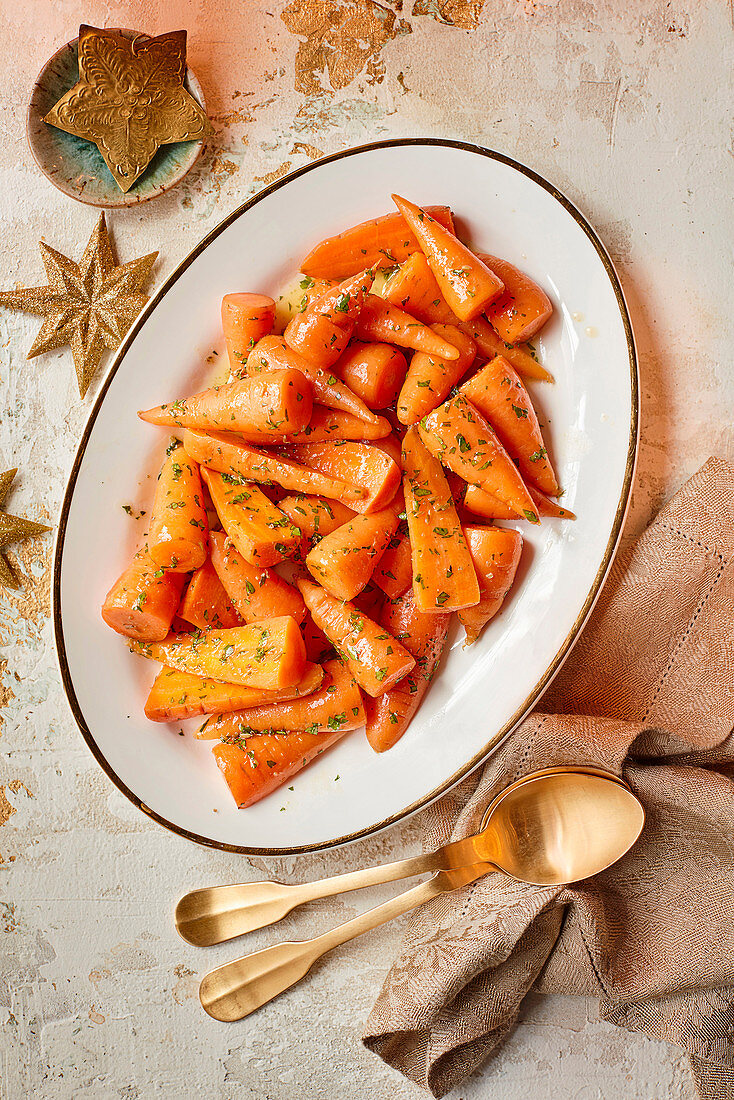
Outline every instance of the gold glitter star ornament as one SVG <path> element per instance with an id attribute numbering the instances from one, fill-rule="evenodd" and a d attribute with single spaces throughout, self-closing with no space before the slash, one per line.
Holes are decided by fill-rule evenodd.
<path id="1" fill-rule="evenodd" d="M 120 189 L 126 193 L 145 169 L 160 146 L 167 143 L 201 139 L 211 133 L 213 128 L 202 108 L 184 87 L 186 72 L 186 30 L 171 32 L 152 39 L 142 34 L 130 39 L 114 32 L 82 25 L 79 32 L 78 49 L 79 80 L 44 117 L 44 121 L 76 136 L 95 143 Z"/>
<path id="2" fill-rule="evenodd" d="M 48 526 L 0 511 L 0 551 L 12 544 L 33 537 L 50 530 Z M 0 586 L 16 589 L 21 587 L 5 557 L 0 553 Z M 3 504 L 18 469 L 12 469 L 0 474 L 0 506 Z"/>
<path id="3" fill-rule="evenodd" d="M 39 246 L 49 282 L 47 286 L 0 293 L 0 306 L 45 317 L 43 323 L 27 355 L 30 359 L 44 352 L 66 345 L 71 346 L 80 393 L 84 397 L 105 349 L 116 348 L 149 297 L 142 292 L 157 256 L 157 251 L 123 265 L 116 265 L 109 238 L 105 218 L 102 214 L 78 264 L 41 241 Z"/>

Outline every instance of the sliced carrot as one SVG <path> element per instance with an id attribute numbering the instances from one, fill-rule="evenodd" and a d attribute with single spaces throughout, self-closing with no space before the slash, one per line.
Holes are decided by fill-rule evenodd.
<path id="1" fill-rule="evenodd" d="M 210 558 L 192 574 L 190 582 L 178 609 L 178 614 L 181 619 L 202 630 L 210 627 L 228 628 L 240 625 L 243 621 L 233 605 L 212 563 Z M 220 532 L 210 532 L 210 540 L 217 535 L 222 538 L 226 537 Z"/>
<path id="2" fill-rule="evenodd" d="M 336 599 L 319 586 L 309 580 L 300 579 L 298 585 L 314 621 L 336 648 L 360 687 L 374 698 L 381 695 L 410 672 L 416 661 L 401 644 L 379 625 L 365 615 L 350 601 L 343 602 Z"/>
<path id="3" fill-rule="evenodd" d="M 286 489 L 344 499 L 350 494 L 345 482 L 333 479 L 283 457 L 256 449 L 234 437 L 219 433 L 204 433 L 189 429 L 184 432 L 183 442 L 187 453 L 204 467 L 234 477 L 237 482 L 253 481 L 265 484 L 276 483 Z"/>
<path id="4" fill-rule="evenodd" d="M 341 444 L 331 443 L 314 443 L 300 444 L 289 449 L 289 454 L 303 464 L 337 480 L 342 480 L 363 494 L 360 499 L 354 499 L 351 495 L 343 501 L 355 511 L 362 513 L 378 511 L 391 502 L 400 483 L 400 469 L 391 457 L 379 448 L 365 443 L 346 442 Z"/>
<path id="5" fill-rule="evenodd" d="M 476 317 L 472 321 L 460 324 L 461 329 L 474 339 L 481 354 L 489 359 L 502 354 L 522 376 L 553 383 L 553 376 L 530 353 L 524 345 L 509 346 L 503 342 L 485 317 Z"/>
<path id="6" fill-rule="evenodd" d="M 452 233 L 415 204 L 394 194 L 393 200 L 413 231 L 450 309 L 460 320 L 467 321 L 481 313 L 503 291 L 503 283 L 479 258 Z"/>
<path id="7" fill-rule="evenodd" d="M 175 439 L 167 449 L 166 456 L 158 478 L 146 544 L 151 557 L 158 566 L 180 572 L 191 572 L 203 564 L 207 556 L 208 523 L 202 500 L 202 486 L 198 465 L 188 457 L 179 441 Z"/>
<path id="8" fill-rule="evenodd" d="M 327 290 L 324 295 L 308 305 L 305 311 L 291 320 L 284 331 L 284 342 L 298 354 L 319 368 L 328 369 L 334 364 L 344 351 L 351 337 L 363 303 L 365 293 L 369 291 L 373 281 L 372 272 L 363 271 L 350 279 Z"/>
<path id="9" fill-rule="evenodd" d="M 372 409 L 384 409 L 395 401 L 405 378 L 407 367 L 406 359 L 402 352 L 386 343 L 365 343 L 353 341 L 333 367 L 334 372 Z"/>
<path id="10" fill-rule="evenodd" d="M 470 484 L 475 484 L 496 496 L 514 509 L 516 514 L 533 522 L 539 522 L 534 503 L 519 473 L 491 427 L 479 411 L 460 393 L 423 418 L 418 429 L 425 446 L 446 466 Z"/>
<path id="11" fill-rule="evenodd" d="M 355 328 L 355 335 L 357 339 L 368 342 L 385 342 L 416 351 L 421 351 L 448 359 L 458 358 L 459 352 L 455 347 L 428 327 L 406 312 L 377 295 L 367 294 Z"/>
<path id="12" fill-rule="evenodd" d="M 515 520 L 519 518 L 512 509 L 492 495 L 474 485 L 468 485 L 464 497 L 464 506 L 473 513 L 489 520 Z M 528 491 L 534 503 L 538 516 L 551 518 L 576 519 L 576 515 L 569 509 L 562 508 L 557 502 L 543 495 L 533 485 L 527 485 Z"/>
<path id="13" fill-rule="evenodd" d="M 438 325 L 433 325 L 433 330 L 453 343 L 459 352 L 458 358 L 449 360 L 419 352 L 413 356 L 397 403 L 397 415 L 401 422 L 407 425 L 413 424 L 442 403 L 452 389 L 471 366 L 476 356 L 476 345 L 474 341 L 454 325 Z"/>
<path id="14" fill-rule="evenodd" d="M 264 336 L 268 335 L 273 329 L 276 306 L 273 299 L 264 295 L 253 293 L 231 293 L 223 296 L 221 308 L 222 326 L 231 368 L 234 372 L 243 366 L 252 347 Z"/>
<path id="15" fill-rule="evenodd" d="M 459 611 L 459 618 L 465 628 L 467 646 L 476 641 L 487 622 L 496 614 L 512 585 L 520 559 L 523 541 L 518 531 L 493 527 L 465 526 L 464 533 L 479 580 L 481 597 L 477 606 Z"/>
<path id="16" fill-rule="evenodd" d="M 101 612 L 104 622 L 118 633 L 127 637 L 144 641 L 159 641 L 167 636 L 177 609 L 186 577 L 183 573 L 171 572 L 160 567 L 145 550 L 140 549 L 107 594 Z"/>
<path id="17" fill-rule="evenodd" d="M 383 295 L 387 300 L 426 324 L 455 324 L 457 319 L 444 299 L 424 254 L 420 251 L 416 251 L 398 268 L 385 285 Z"/>
<path id="18" fill-rule="evenodd" d="M 306 666 L 305 646 L 297 623 L 290 617 L 286 616 L 224 630 L 214 629 L 192 634 L 173 634 L 161 641 L 149 643 L 129 640 L 131 651 L 193 675 L 251 687 L 272 689 L 292 686 L 302 678 Z"/>
<path id="19" fill-rule="evenodd" d="M 269 566 L 284 561 L 301 542 L 301 533 L 277 507 L 252 483 L 243 484 L 232 476 L 203 468 L 203 475 L 219 518 L 225 531 L 239 552 L 247 561 L 259 566 Z"/>
<path id="20" fill-rule="evenodd" d="M 386 549 L 380 558 L 372 578 L 373 583 L 381 588 L 391 601 L 404 594 L 412 585 L 413 572 L 411 547 L 406 522 L 401 522 Z"/>
<path id="21" fill-rule="evenodd" d="M 301 550 L 304 558 L 314 543 L 351 520 L 356 513 L 340 501 L 312 495 L 298 494 L 280 499 L 278 506 L 289 518 L 294 526 L 300 528 L 303 539 Z"/>
<path id="22" fill-rule="evenodd" d="M 283 438 L 281 442 L 325 442 L 331 440 L 372 441 L 388 437 L 391 431 L 391 424 L 384 416 L 378 416 L 370 423 L 363 418 L 341 410 L 327 408 L 317 404 L 313 408 L 310 424 L 298 434 Z"/>
<path id="23" fill-rule="evenodd" d="M 224 683 L 190 674 L 165 666 L 159 672 L 151 688 L 145 707 L 145 713 L 149 720 L 161 722 L 180 721 L 206 714 L 219 714 L 267 704 L 275 703 L 310 694 L 319 688 L 323 680 L 323 670 L 319 664 L 306 663 L 302 677 L 295 684 L 286 688 L 271 690 Z"/>
<path id="24" fill-rule="evenodd" d="M 348 731 L 340 729 L 324 733 L 309 734 L 301 732 L 283 735 L 261 734 L 247 739 L 246 749 L 237 744 L 220 743 L 213 747 L 213 754 L 238 808 L 245 808 L 254 804 L 283 785 L 315 758 L 343 737 Z"/>
<path id="25" fill-rule="evenodd" d="M 266 437 L 299 432 L 310 423 L 312 408 L 312 385 L 299 369 L 276 370 L 224 384 L 169 404 L 160 405 L 137 415 L 146 422 L 171 427 L 253 433 Z"/>
<path id="26" fill-rule="evenodd" d="M 352 600 L 365 588 L 399 523 L 398 514 L 393 508 L 388 507 L 367 515 L 359 514 L 321 539 L 311 550 L 306 559 L 306 565 L 312 575 L 331 595 L 344 600 Z"/>
<path id="27" fill-rule="evenodd" d="M 485 310 L 488 319 L 503 341 L 513 345 L 527 340 L 536 334 L 552 315 L 553 309 L 551 301 L 543 289 L 528 276 L 506 260 L 484 253 L 477 253 L 480 259 L 504 283 L 504 291 Z"/>
<path id="28" fill-rule="evenodd" d="M 312 734 L 332 730 L 352 730 L 365 724 L 365 713 L 359 689 L 353 677 L 340 660 L 336 659 L 325 663 L 323 681 L 318 690 L 302 698 L 266 703 L 231 713 L 217 715 L 208 719 L 196 734 L 200 739 L 218 738 L 226 742 L 240 743 L 247 749 L 247 739 L 256 733 L 294 733 L 301 731 Z"/>
<path id="29" fill-rule="evenodd" d="M 373 424 L 378 423 L 381 418 L 375 415 L 356 394 L 329 369 L 323 369 L 307 361 L 285 343 L 281 336 L 268 336 L 258 343 L 248 358 L 246 369 L 249 376 L 264 372 L 292 369 L 298 369 L 311 382 L 314 399 L 322 405 L 349 413 Z"/>
<path id="30" fill-rule="evenodd" d="M 461 387 L 461 391 L 492 426 L 507 452 L 517 465 L 526 483 L 534 485 L 545 494 L 555 496 L 559 491 L 559 486 L 544 443 L 537 416 L 528 392 L 510 363 L 503 356 L 497 356 Z"/>
<path id="31" fill-rule="evenodd" d="M 401 640 L 416 661 L 415 667 L 406 677 L 377 699 L 366 701 L 367 719 L 366 734 L 371 747 L 378 753 L 389 749 L 403 736 L 418 708 L 438 666 L 446 641 L 450 616 L 439 612 L 427 612 L 419 610 L 412 592 L 408 592 L 400 598 L 386 604 L 380 620 L 385 629 Z"/>
<path id="32" fill-rule="evenodd" d="M 371 219 L 317 244 L 300 264 L 300 271 L 315 278 L 344 279 L 369 267 L 385 267 L 399 263 L 418 248 L 418 242 L 400 214 L 392 213 Z M 443 206 L 429 206 L 425 207 L 435 219 L 449 228 L 453 228 L 453 220 L 450 208 Z"/>
<path id="33" fill-rule="evenodd" d="M 477 603 L 479 599 L 478 583 L 444 473 L 438 460 L 426 449 L 416 429 L 410 428 L 403 439 L 403 484 L 412 557 L 414 596 L 419 610 L 427 612 L 439 610 L 447 612 Z"/>
<path id="34" fill-rule="evenodd" d="M 242 619 L 248 623 L 281 616 L 291 616 L 300 624 L 305 618 L 306 610 L 299 592 L 274 570 L 250 563 L 243 558 L 223 532 L 210 532 L 211 561 L 223 586 Z"/>

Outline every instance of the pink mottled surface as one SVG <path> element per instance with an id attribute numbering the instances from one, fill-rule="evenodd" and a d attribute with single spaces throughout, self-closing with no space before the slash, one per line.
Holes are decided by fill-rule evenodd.
<path id="1" fill-rule="evenodd" d="M 2 287 L 41 283 L 40 237 L 75 257 L 88 237 L 97 214 L 58 193 L 37 171 L 24 139 L 25 109 L 32 82 L 48 56 L 87 24 L 138 28 L 150 34 L 187 26 L 190 61 L 204 87 L 217 136 L 181 187 L 151 204 L 110 216 L 120 262 L 159 248 L 158 281 L 220 219 L 265 183 L 325 153 L 379 138 L 416 134 L 463 138 L 510 153 L 554 181 L 595 223 L 619 268 L 637 333 L 642 379 L 642 441 L 628 532 L 637 532 L 677 486 L 713 452 L 734 458 L 731 305 L 732 154 L 727 106 L 734 17 L 725 0 L 600 0 L 381 0 L 274 0 L 104 3 L 67 0 L 0 4 L 0 218 Z M 360 1047 L 359 1032 L 401 935 L 397 924 L 344 948 L 297 989 L 242 1025 L 220 1026 L 203 1015 L 195 995 L 200 972 L 234 955 L 232 946 L 201 954 L 177 939 L 170 917 L 176 898 L 199 884 L 276 874 L 302 879 L 403 855 L 419 846 L 420 818 L 344 853 L 265 865 L 198 849 L 147 822 L 112 788 L 82 743 L 65 706 L 53 660 L 48 601 L 50 538 L 20 547 L 23 593 L 0 592 L 0 926 L 7 944 L 0 954 L 0 1095 L 11 1097 L 169 1096 L 384 1099 L 420 1095 Z M 601 1025 L 592 1001 L 532 998 L 519 1029 L 495 1061 L 457 1093 L 465 1100 L 534 1096 L 682 1100 L 693 1095 L 677 1051 Z M 0 316 L 0 468 L 21 467 L 11 510 L 54 523 L 77 441 L 98 383 L 80 403 L 69 353 L 61 350 L 28 363 L 23 356 L 38 326 L 36 319 L 5 312 Z M 324 930 L 392 891 L 332 900 L 283 922 L 278 931 L 295 938 Z M 253 935 L 244 950 L 273 942 L 268 931 Z"/>

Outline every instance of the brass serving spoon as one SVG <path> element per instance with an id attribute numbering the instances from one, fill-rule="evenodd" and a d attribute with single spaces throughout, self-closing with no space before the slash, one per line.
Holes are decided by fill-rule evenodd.
<path id="1" fill-rule="evenodd" d="M 335 947 L 441 894 L 468 884 L 492 870 L 500 870 L 519 880 L 540 885 L 561 885 L 585 879 L 606 869 L 624 855 L 638 838 L 644 823 L 644 810 L 635 795 L 616 777 L 599 774 L 596 770 L 548 769 L 512 784 L 492 801 L 485 814 L 479 834 L 446 846 L 439 851 L 382 868 L 337 877 L 343 881 L 397 866 L 403 871 L 370 880 L 376 882 L 430 870 L 436 872 L 429 880 L 313 939 L 277 944 L 219 967 L 205 975 L 200 985 L 200 1000 L 207 1013 L 217 1020 L 232 1021 L 245 1017 L 300 980 L 318 958 Z"/>
<path id="2" fill-rule="evenodd" d="M 590 766 L 576 765 L 533 772 L 519 780 L 496 797 L 485 812 L 479 835 L 450 844 L 434 852 L 302 884 L 286 884 L 275 881 L 265 881 L 216 886 L 192 891 L 180 899 L 175 912 L 175 924 L 180 935 L 188 942 L 196 946 L 211 946 L 277 922 L 298 906 L 319 899 L 432 871 L 443 870 L 484 860 L 485 840 L 482 835 L 487 828 L 495 805 L 518 786 L 548 776 L 557 776 L 571 773 L 596 775 L 625 786 L 622 780 L 613 774 Z"/>

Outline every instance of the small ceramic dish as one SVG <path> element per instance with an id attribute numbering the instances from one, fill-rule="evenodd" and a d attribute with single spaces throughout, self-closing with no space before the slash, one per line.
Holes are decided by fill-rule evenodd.
<path id="1" fill-rule="evenodd" d="M 26 127 L 29 146 L 39 168 L 55 187 L 71 198 L 92 206 L 108 208 L 132 206 L 157 197 L 178 184 L 198 160 L 204 145 L 204 140 L 171 143 L 160 147 L 143 174 L 139 177 L 127 193 L 118 187 L 95 143 L 67 133 L 43 121 L 44 117 L 56 103 L 78 80 L 78 37 L 60 49 L 48 60 L 36 81 L 27 110 Z M 189 67 L 184 85 L 205 111 L 206 106 L 201 86 Z M 116 31 L 127 38 L 149 37 L 127 29 Z"/>

